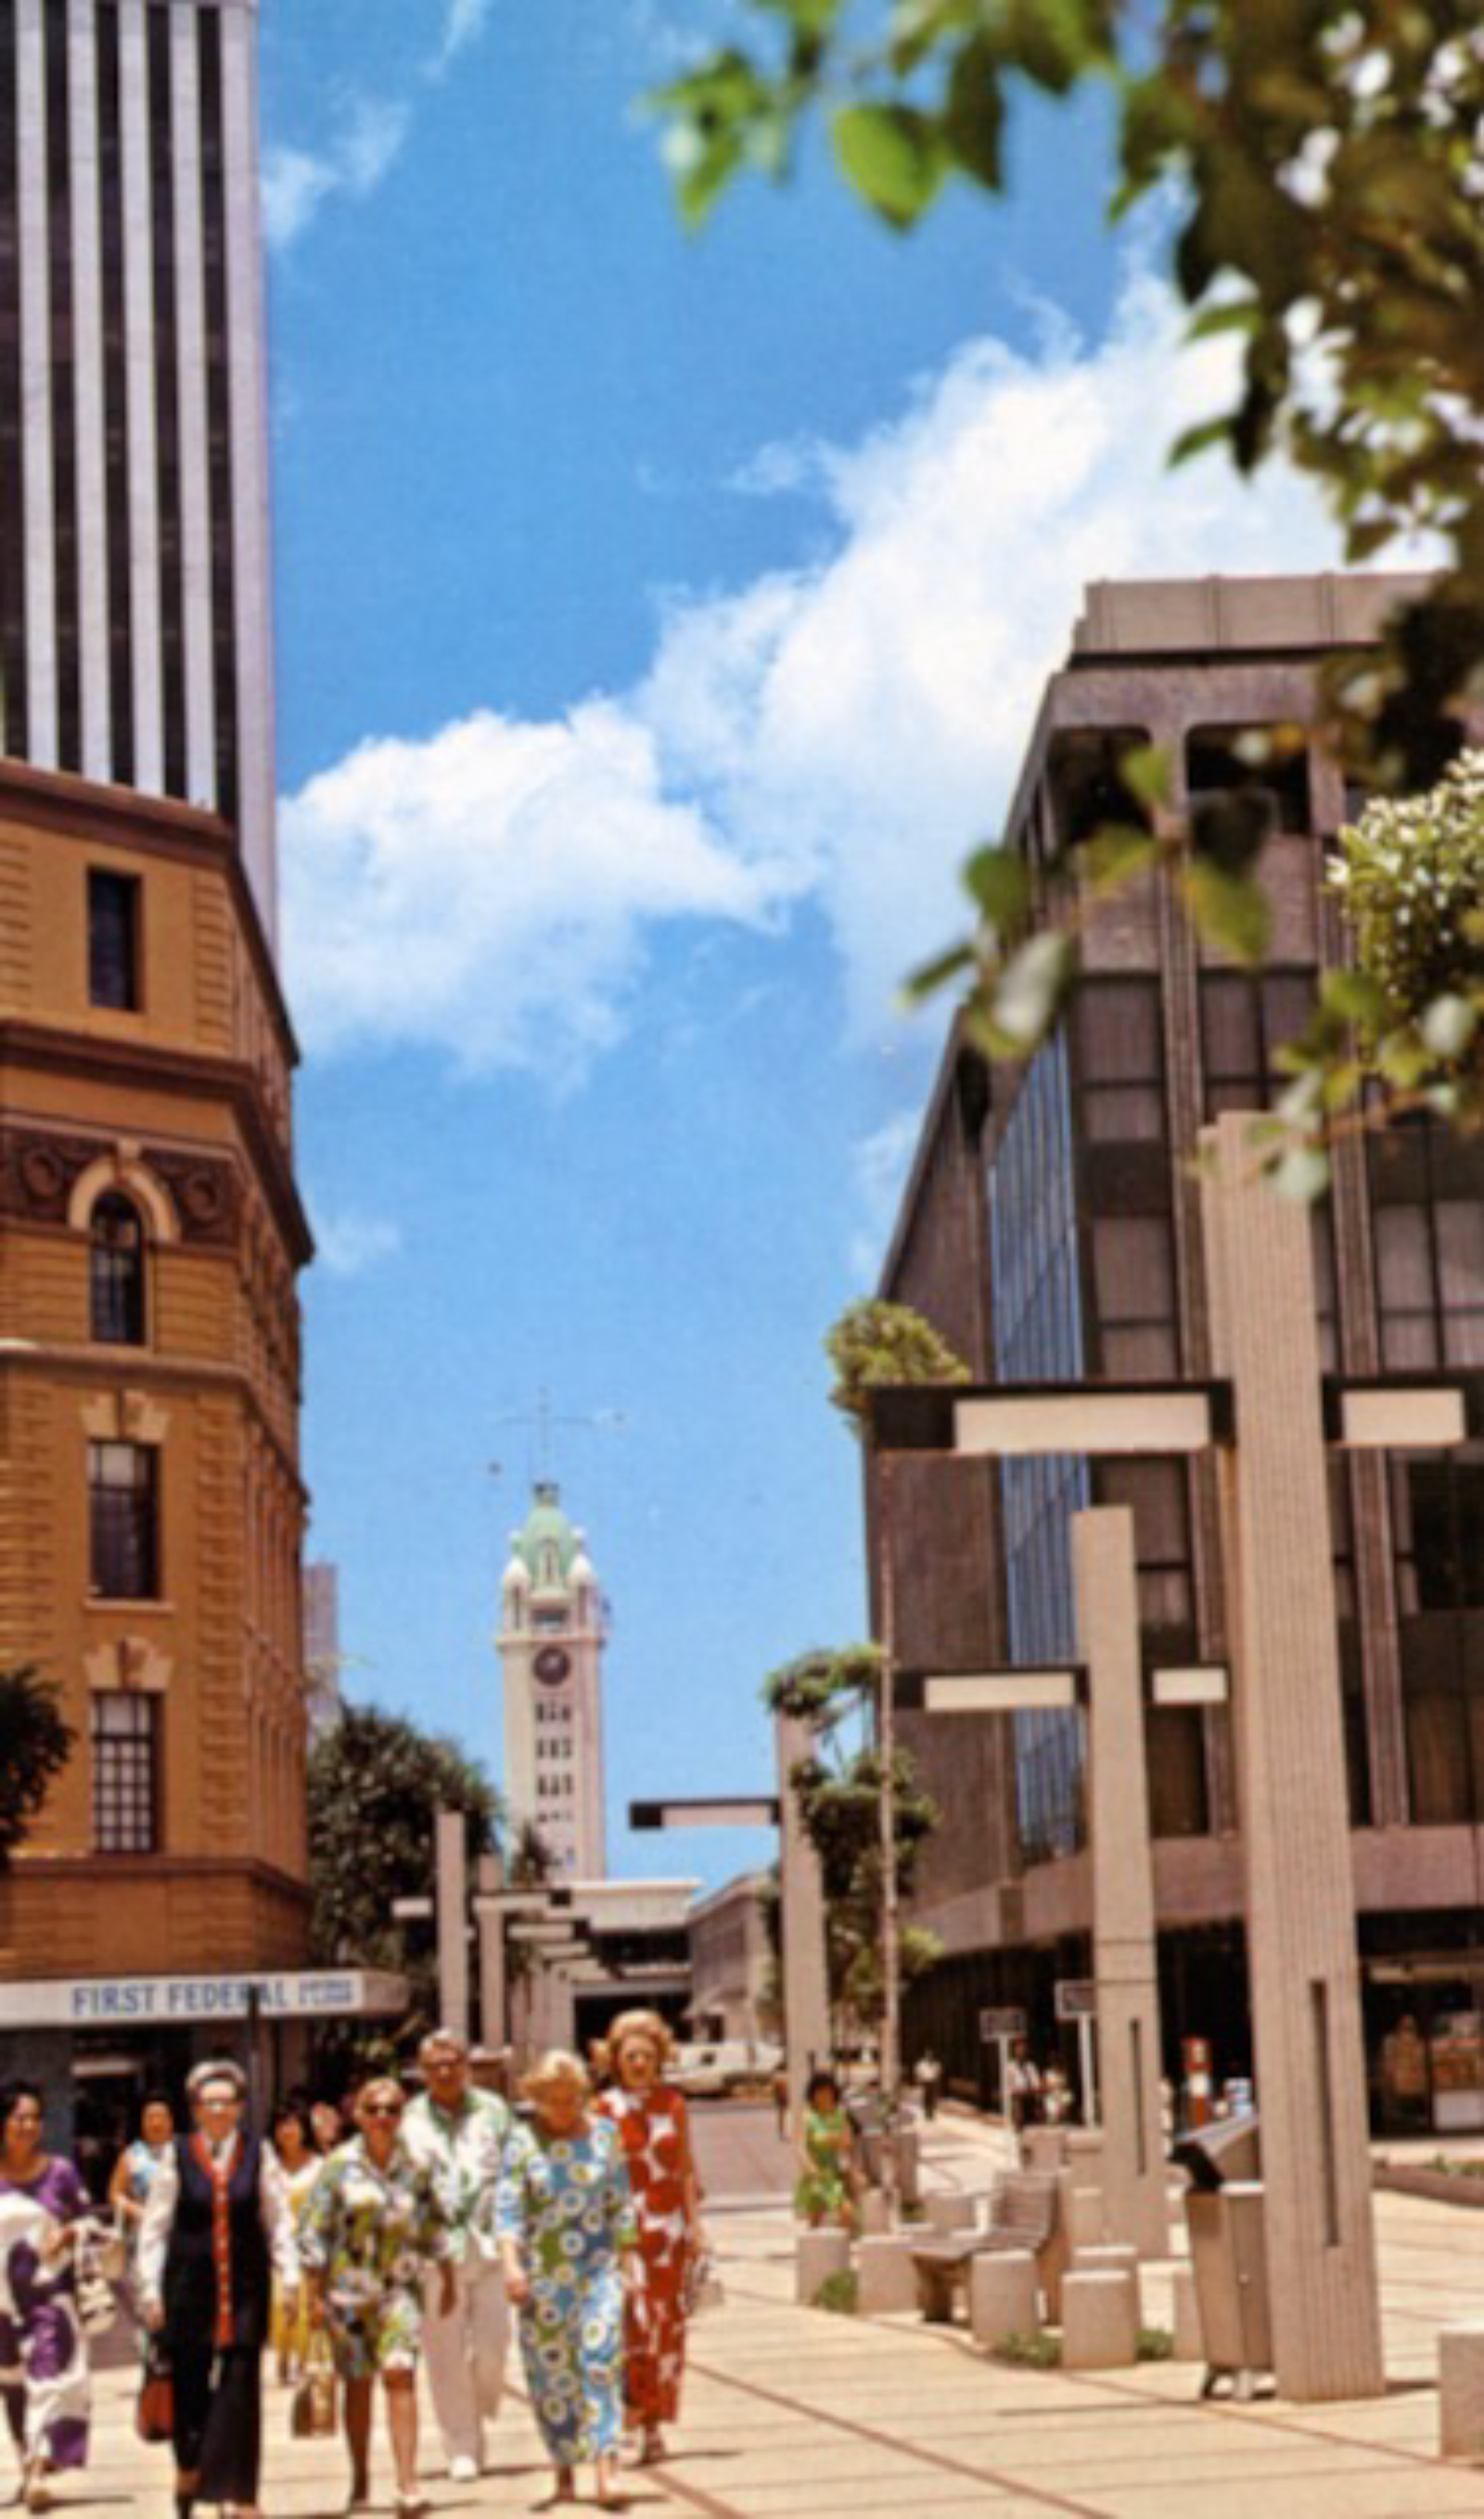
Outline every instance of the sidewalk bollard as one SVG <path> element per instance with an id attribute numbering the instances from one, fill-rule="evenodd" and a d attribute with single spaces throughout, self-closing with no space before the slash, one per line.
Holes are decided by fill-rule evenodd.
<path id="1" fill-rule="evenodd" d="M 1034 2257 L 1027 2252 L 1007 2250 L 978 2255 L 970 2261 L 968 2289 L 970 2328 L 976 2344 L 991 2348 L 1009 2334 L 1035 2333 L 1039 2328 L 1039 2296 Z"/>
<path id="2" fill-rule="evenodd" d="M 1101 2188 L 1072 2184 L 1077 2173 L 1069 2169 L 1061 2174 L 1061 2204 L 1062 2220 L 1069 2246 L 1075 2252 L 1086 2247 L 1103 2244 L 1107 2236 L 1104 2196 Z"/>
<path id="3" fill-rule="evenodd" d="M 1136 2360 L 1136 2308 L 1134 2283 L 1125 2272 L 1068 2273 L 1062 2283 L 1062 2368 L 1069 2370 L 1090 2370 L 1130 2366 Z"/>
<path id="4" fill-rule="evenodd" d="M 865 2236 L 857 2244 L 855 2263 L 857 2281 L 856 2309 L 860 2316 L 881 2316 L 912 2311 L 917 2308 L 916 2276 L 912 2258 L 913 2238 L 909 2236 Z"/>
<path id="5" fill-rule="evenodd" d="M 1065 2128 L 1033 2126 L 1025 2129 L 1020 2137 L 1023 2165 L 1027 2171 L 1052 2172 L 1060 2170 L 1068 2165 L 1068 2133 Z"/>
<path id="6" fill-rule="evenodd" d="M 851 2243 L 847 2232 L 834 2230 L 800 2232 L 796 2243 L 796 2298 L 800 2305 L 813 2306 L 822 2284 L 832 2276 L 850 2271 Z"/>
<path id="7" fill-rule="evenodd" d="M 1137 2248 L 1129 2242 L 1110 2243 L 1074 2248 L 1070 2269 L 1072 2273 L 1120 2273 L 1126 2275 L 1132 2286 L 1136 2325 L 1142 2322 L 1142 2302 L 1139 2275 L 1140 2262 Z"/>
<path id="8" fill-rule="evenodd" d="M 889 2233 L 891 2227 L 890 2210 L 887 2197 L 878 2188 L 867 2188 L 860 2200 L 858 2216 L 858 2227 L 862 2236 L 880 2236 Z"/>
<path id="9" fill-rule="evenodd" d="M 914 2208 L 922 2201 L 919 2140 L 916 2130 L 907 2129 L 897 2133 L 894 2138 L 897 2194 L 901 2204 Z"/>
<path id="10" fill-rule="evenodd" d="M 1100 2187 L 1104 2184 L 1106 2156 L 1105 2138 L 1102 2129 L 1069 2129 L 1066 2135 L 1066 2160 L 1079 2187 Z"/>
<path id="11" fill-rule="evenodd" d="M 1484 2460 L 1484 2324 L 1447 2326 L 1438 2333 L 1440 2452 L 1443 2456 Z"/>
<path id="12" fill-rule="evenodd" d="M 1194 2269 L 1189 2263 L 1180 2263 L 1172 2269 L 1172 2304 L 1173 2359 L 1184 2362 L 1204 2362 L 1205 2356 Z"/>
<path id="13" fill-rule="evenodd" d="M 973 2195 L 957 2190 L 927 2194 L 924 2207 L 928 2226 L 934 2231 L 944 2233 L 972 2230 L 978 2227 L 978 2199 Z"/>

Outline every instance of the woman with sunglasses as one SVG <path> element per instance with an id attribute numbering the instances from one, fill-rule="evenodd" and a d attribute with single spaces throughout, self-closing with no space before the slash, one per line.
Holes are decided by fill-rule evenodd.
<path id="1" fill-rule="evenodd" d="M 451 2234 L 429 2171 L 413 2160 L 400 2136 L 405 2095 L 394 2078 L 369 2080 L 359 2094 L 356 2113 L 359 2132 L 325 2162 L 305 2207 L 298 2243 L 310 2289 L 310 2324 L 327 2329 L 336 2367 L 344 2384 L 345 2426 L 352 2471 L 349 2506 L 352 2511 L 368 2506 L 373 2388 L 381 2377 L 396 2474 L 397 2509 L 404 2519 L 424 2506 L 417 2485 L 416 2370 L 421 2347 L 423 2276 L 431 2262 L 440 2265 L 445 2315 L 455 2287 Z"/>

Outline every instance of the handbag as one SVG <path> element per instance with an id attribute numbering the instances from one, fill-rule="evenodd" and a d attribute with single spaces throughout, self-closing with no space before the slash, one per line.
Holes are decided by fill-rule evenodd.
<path id="1" fill-rule="evenodd" d="M 724 2294 L 715 2254 L 708 2241 L 702 2240 L 690 2252 L 686 2268 L 683 2296 L 684 2316 L 689 2320 L 723 2304 Z"/>
<path id="2" fill-rule="evenodd" d="M 117 2316 L 119 2303 L 103 2266 L 104 2233 L 96 2224 L 84 2221 L 78 2228 L 74 2258 L 74 2293 L 79 2325 L 88 2337 L 98 2337 L 109 2331 Z"/>
<path id="3" fill-rule="evenodd" d="M 295 2440 L 333 2436 L 337 2426 L 337 2384 L 328 2339 L 321 2329 L 312 2336 L 304 2374 L 293 2390 L 290 2406 L 290 2433 Z"/>
<path id="4" fill-rule="evenodd" d="M 152 2336 L 147 2341 L 144 2371 L 136 2407 L 135 2426 L 138 2437 L 145 2443 L 155 2444 L 171 2441 L 173 2433 L 173 2380 L 168 2349 L 160 2338 Z"/>

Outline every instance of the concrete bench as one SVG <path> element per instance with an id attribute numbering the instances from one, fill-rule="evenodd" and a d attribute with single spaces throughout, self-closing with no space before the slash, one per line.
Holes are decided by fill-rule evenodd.
<path id="1" fill-rule="evenodd" d="M 996 2182 L 989 2198 L 989 2223 L 986 2231 L 946 2233 L 921 2241 L 911 2250 L 923 2318 L 942 2323 L 953 2319 L 955 2301 L 967 2292 L 970 2263 L 980 2255 L 1000 2252 L 1025 2253 L 1035 2261 L 1039 2280 L 1050 2291 L 1056 2287 L 1066 2250 L 1059 2232 L 1058 2182 L 1055 2174 L 1016 2172 Z"/>

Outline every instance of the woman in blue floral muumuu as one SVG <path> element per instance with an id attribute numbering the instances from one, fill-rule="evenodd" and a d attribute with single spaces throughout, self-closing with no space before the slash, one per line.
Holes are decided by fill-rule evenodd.
<path id="1" fill-rule="evenodd" d="M 398 2135 L 405 2096 L 396 2080 L 381 2077 L 366 2083 L 356 2101 L 360 2133 L 324 2163 L 308 2197 L 299 2233 L 300 2258 L 311 2287 L 310 2322 L 328 2329 L 334 2361 L 345 2387 L 345 2424 L 352 2464 L 351 2509 L 367 2505 L 373 2385 L 378 2373 L 383 2383 L 397 2480 L 397 2505 L 404 2518 L 423 2506 L 416 2483 L 417 2420 L 415 2378 L 421 2341 L 423 2276 L 430 2260 L 442 2263 L 445 2292 L 453 2291 L 449 2232 L 428 2171 L 412 2160 Z"/>
<path id="2" fill-rule="evenodd" d="M 522 2352 L 533 2409 L 556 2473 L 556 2498 L 575 2499 L 574 2468 L 582 2459 L 595 2462 L 596 2500 L 602 2507 L 623 2507 L 616 2482 L 616 2454 L 622 2424 L 623 2300 L 637 2235 L 627 2167 L 616 2128 L 589 2113 L 590 2081 L 579 2057 L 558 2050 L 546 2055 L 521 2086 L 537 2111 L 535 2125 L 513 2130 L 497 2201 L 509 2299 L 519 2307 Z"/>

